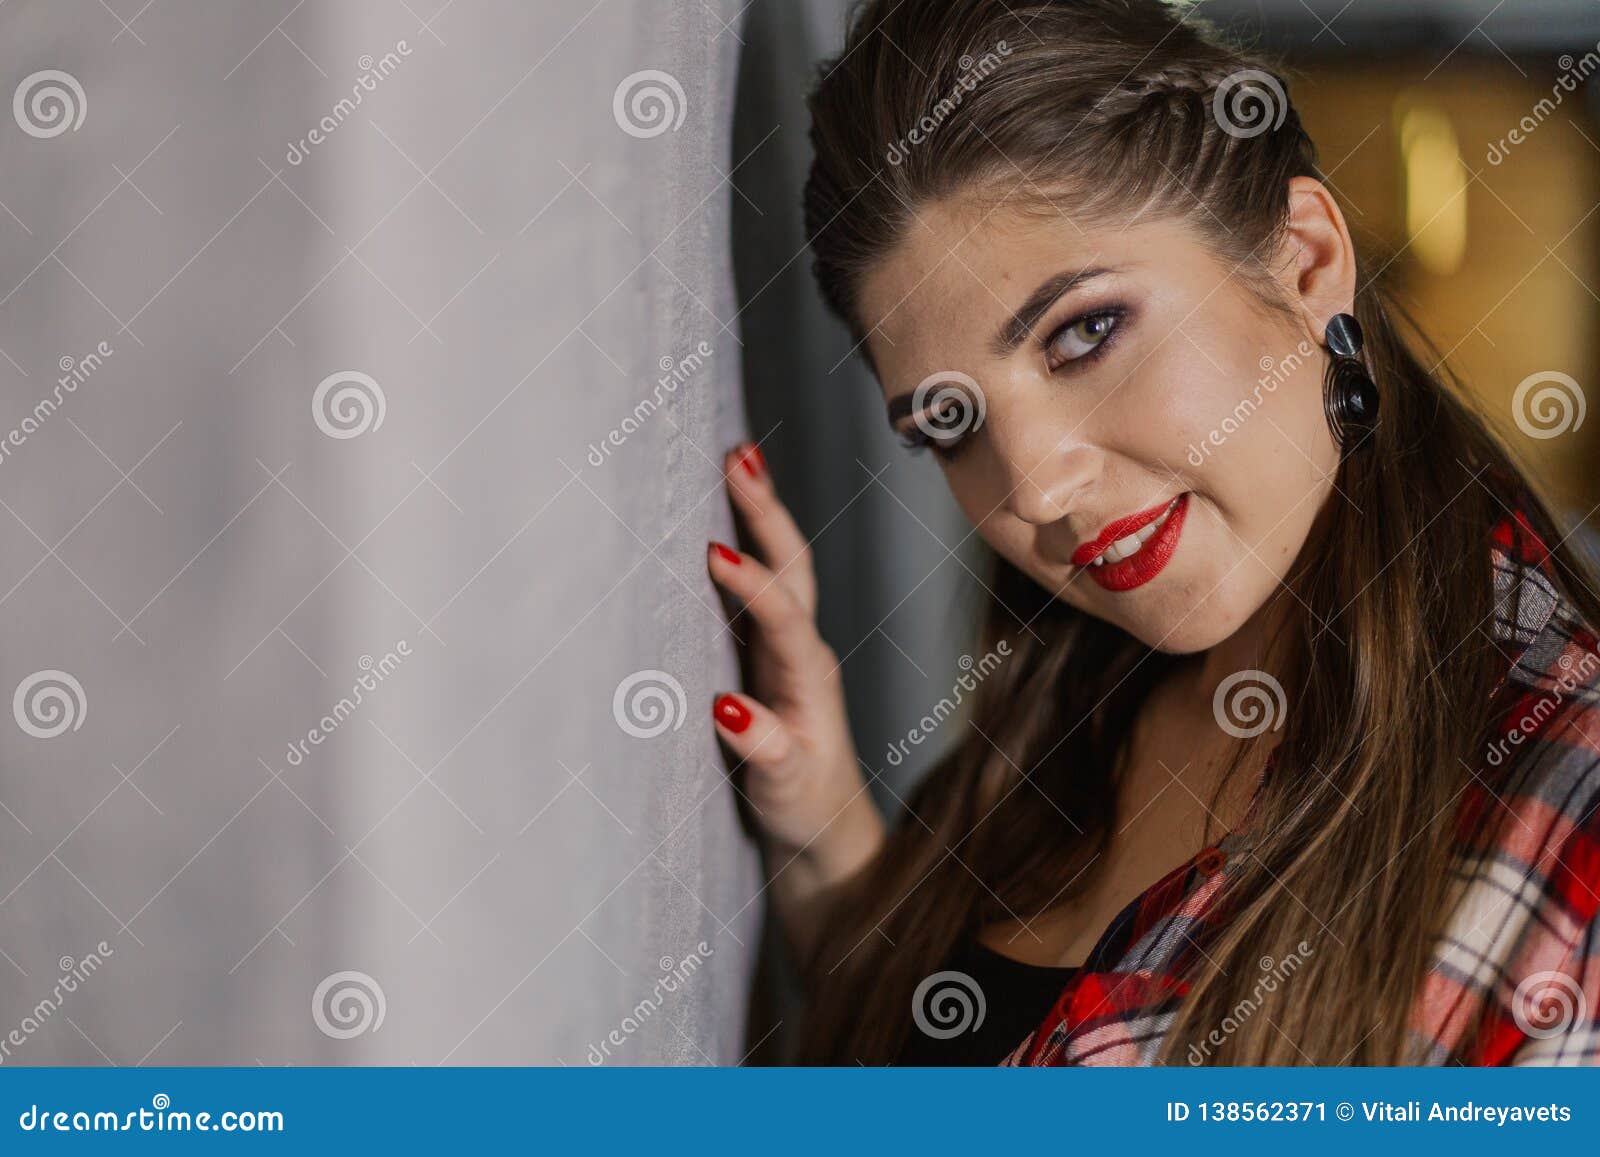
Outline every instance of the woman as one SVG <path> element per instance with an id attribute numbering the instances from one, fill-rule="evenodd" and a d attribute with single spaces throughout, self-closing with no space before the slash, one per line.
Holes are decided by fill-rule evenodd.
<path id="1" fill-rule="evenodd" d="M 813 628 L 816 592 L 806 543 L 782 507 L 758 450 L 741 446 L 726 461 L 729 492 L 752 552 L 711 544 L 709 574 L 750 620 L 749 693 L 720 696 L 713 710 L 766 840 L 773 901 L 811 982 L 806 1059 L 823 1063 L 1284 1064 L 1595 1062 L 1600 1055 L 1600 721 L 1597 589 L 1501 446 L 1400 334 L 1393 307 L 1365 271 L 1280 78 L 1175 7 L 1155 0 L 879 0 L 858 13 L 843 54 L 824 70 L 811 102 L 816 156 L 804 199 L 819 284 L 882 385 L 889 421 L 912 448 L 932 450 L 955 498 L 997 557 L 981 647 L 992 664 L 959 745 L 922 783 L 891 832 L 873 807 L 847 728 L 836 658 Z"/>

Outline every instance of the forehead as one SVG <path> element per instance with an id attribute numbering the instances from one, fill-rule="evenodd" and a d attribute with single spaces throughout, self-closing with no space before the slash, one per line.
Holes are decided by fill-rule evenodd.
<path id="1" fill-rule="evenodd" d="M 886 385 L 927 363 L 942 369 L 979 355 L 997 330 L 1041 283 L 1064 272 L 1099 266 L 1135 274 L 1159 254 L 1164 265 L 1179 259 L 1179 246 L 1199 247 L 1183 225 L 1169 221 L 1091 225 L 1050 209 L 951 198 L 922 207 L 899 242 L 863 279 L 860 298 L 863 324 L 868 327 L 867 348 Z"/>

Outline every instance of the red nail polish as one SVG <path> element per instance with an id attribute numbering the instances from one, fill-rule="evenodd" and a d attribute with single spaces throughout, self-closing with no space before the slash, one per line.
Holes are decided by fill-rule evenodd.
<path id="1" fill-rule="evenodd" d="M 715 701 L 713 711 L 715 720 L 730 731 L 736 733 L 743 733 L 752 721 L 752 715 L 742 703 L 732 695 L 723 694 Z"/>
<path id="2" fill-rule="evenodd" d="M 737 551 L 719 542 L 713 542 L 712 545 L 717 554 L 725 560 L 736 565 L 742 564 L 742 555 Z"/>
<path id="3" fill-rule="evenodd" d="M 747 473 L 754 477 L 758 477 L 766 470 L 766 464 L 764 458 L 758 446 L 751 444 L 741 456 L 740 461 Z"/>

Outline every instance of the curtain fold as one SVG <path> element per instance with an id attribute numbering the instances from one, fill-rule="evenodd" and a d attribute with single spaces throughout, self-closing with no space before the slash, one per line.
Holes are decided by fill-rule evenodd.
<path id="1" fill-rule="evenodd" d="M 743 431 L 739 335 L 728 246 L 731 109 L 742 7 L 733 0 L 158 6 L 115 14 L 97 3 L 13 2 L 0 9 L 0 75 L 21 103 L 0 126 L 0 428 L 0 530 L 0 692 L 28 691 L 0 731 L 0 1034 L 28 1025 L 3 1063 L 736 1063 L 744 1053 L 744 1002 L 760 921 L 760 876 L 708 723 L 711 694 L 737 681 L 733 649 L 702 562 L 706 539 L 731 534 L 716 463 Z M 81 107 L 82 122 L 57 128 L 50 101 Z"/>

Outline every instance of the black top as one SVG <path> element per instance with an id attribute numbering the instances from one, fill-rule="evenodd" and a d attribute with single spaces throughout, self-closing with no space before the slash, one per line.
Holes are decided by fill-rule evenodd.
<path id="1" fill-rule="evenodd" d="M 923 982 L 914 1001 L 908 1033 L 895 1063 L 903 1066 L 993 1066 L 1004 1060 L 1044 1019 L 1078 968 L 1037 966 L 1011 959 L 969 937 L 958 944 L 941 971 Z"/>

